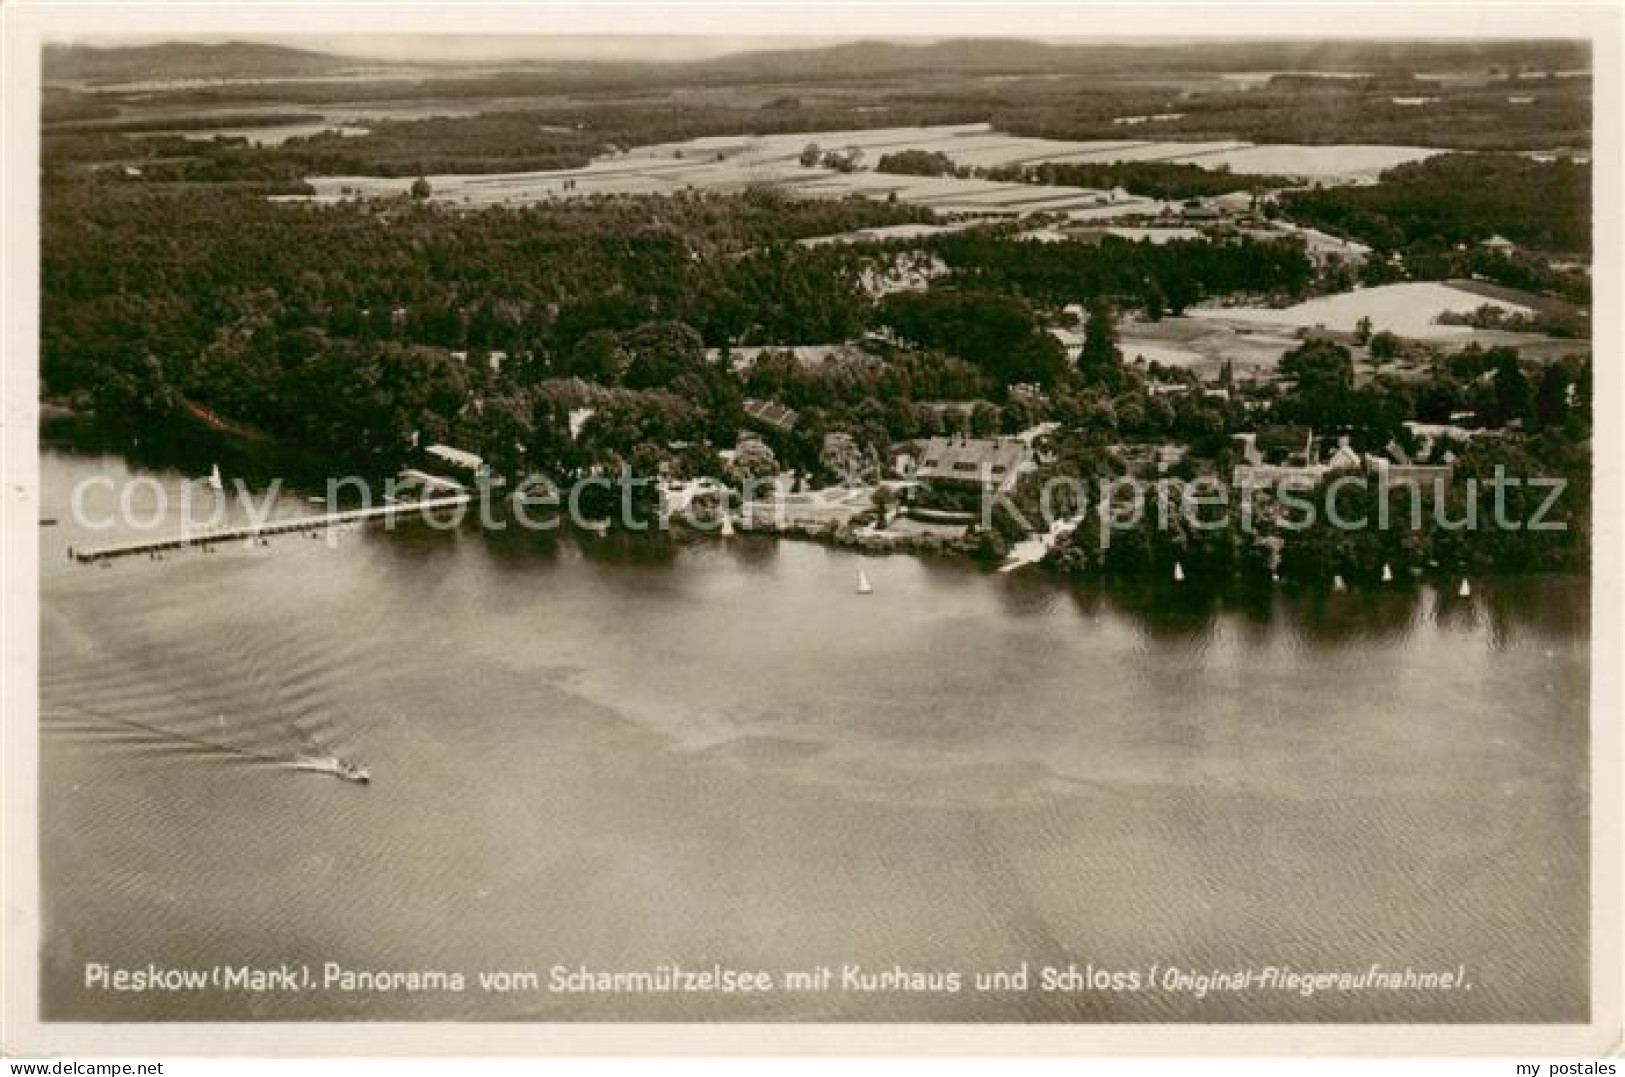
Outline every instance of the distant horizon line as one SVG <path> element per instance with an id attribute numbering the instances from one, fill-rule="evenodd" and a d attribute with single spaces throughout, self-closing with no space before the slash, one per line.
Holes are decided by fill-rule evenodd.
<path id="1" fill-rule="evenodd" d="M 818 51 L 862 45 L 920 48 L 953 43 L 991 42 L 1048 48 L 1113 47 L 1164 49 L 1281 44 L 1347 45 L 1358 48 L 1386 45 L 1444 46 L 1549 45 L 1572 41 L 1566 38 L 1393 37 L 1389 38 L 1283 35 L 1212 38 L 1181 36 L 1105 35 L 1095 37 L 1010 35 L 867 35 L 845 36 L 806 35 L 624 34 L 545 34 L 495 35 L 457 32 L 377 35 L 357 32 L 338 34 L 258 35 L 226 34 L 169 35 L 151 34 L 95 34 L 45 42 L 47 48 L 108 51 L 190 44 L 214 49 L 237 46 L 280 48 L 357 62 L 436 65 L 558 62 L 675 64 L 696 63 L 788 51 Z M 544 42 L 553 47 L 543 51 L 515 47 Z"/>

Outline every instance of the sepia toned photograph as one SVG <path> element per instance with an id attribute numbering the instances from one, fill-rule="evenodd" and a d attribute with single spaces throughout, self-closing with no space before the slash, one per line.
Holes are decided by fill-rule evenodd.
<path id="1" fill-rule="evenodd" d="M 1290 33 L 1181 26 L 1190 12 L 1123 34 L 1010 17 L 994 32 L 866 31 L 831 8 L 823 19 L 556 32 L 487 15 L 460 28 L 281 17 L 224 33 L 213 23 L 44 22 L 21 70 L 38 107 L 7 180 L 29 184 L 37 248 L 7 243 L 8 264 L 38 275 L 26 353 L 7 342 L 7 571 L 8 733 L 7 811 L 28 810 L 6 841 L 29 931 L 7 931 L 8 966 L 35 1028 L 331 1024 L 1125 1026 L 1591 1026 L 1617 1010 L 1617 967 L 1614 883 L 1597 868 L 1598 780 L 1615 780 L 1618 710 L 1602 708 L 1593 538 L 1605 481 L 1593 436 L 1622 417 L 1594 392 L 1594 343 L 1618 349 L 1617 115 L 1616 22 L 1557 19 L 1518 33 L 1350 31 L 1297 10 Z"/>

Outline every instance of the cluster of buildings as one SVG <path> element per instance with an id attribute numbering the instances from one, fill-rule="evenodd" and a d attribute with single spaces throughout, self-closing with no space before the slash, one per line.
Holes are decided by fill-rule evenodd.
<path id="1" fill-rule="evenodd" d="M 1427 485 L 1450 478 L 1457 457 L 1454 449 L 1482 433 L 1453 425 L 1407 422 L 1405 444 L 1396 439 L 1377 452 L 1361 452 L 1352 446 L 1349 436 L 1320 437 L 1307 427 L 1272 427 L 1235 435 L 1239 459 L 1232 471 L 1231 480 L 1237 488 L 1270 489 L 1284 486 L 1311 487 L 1337 472 L 1363 471 L 1382 475 L 1392 484 Z M 927 439 L 921 443 L 917 460 L 902 456 L 900 471 L 922 488 L 958 492 L 1003 493 L 1013 489 L 1023 475 L 1039 466 L 1039 454 L 1031 439 L 1019 437 L 978 438 L 960 435 Z M 1182 446 L 1152 446 L 1139 453 L 1130 445 L 1118 447 L 1125 461 L 1142 464 L 1147 472 L 1159 472 L 1179 462 L 1185 454 Z"/>
<path id="2" fill-rule="evenodd" d="M 1424 485 L 1449 480 L 1457 454 L 1449 445 L 1468 441 L 1477 433 L 1460 427 L 1405 423 L 1412 449 L 1392 440 L 1378 453 L 1362 453 L 1353 448 L 1347 435 L 1319 439 L 1309 428 L 1281 427 L 1235 435 L 1241 461 L 1233 468 L 1232 483 L 1239 488 L 1311 487 L 1334 472 L 1363 470 L 1383 476 L 1388 483 Z"/>

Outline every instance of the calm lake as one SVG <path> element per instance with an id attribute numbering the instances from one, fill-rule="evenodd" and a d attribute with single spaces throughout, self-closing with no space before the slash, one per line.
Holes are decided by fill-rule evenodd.
<path id="1" fill-rule="evenodd" d="M 79 566 L 66 549 L 120 538 L 74 525 L 68 495 L 80 479 L 145 474 L 178 491 L 179 472 L 134 472 L 121 458 L 44 451 L 41 543 L 42 1015 L 51 1020 L 248 1019 L 1039 1021 L 1585 1021 L 1588 1011 L 1588 580 L 1550 577 L 1478 580 L 1466 601 L 1421 582 L 1341 595 L 1285 590 L 1219 597 L 1194 580 L 1088 588 L 946 560 L 882 558 L 759 536 L 688 541 L 371 528 L 327 544 L 294 534 L 262 546 Z M 339 964 L 361 970 L 499 970 L 700 968 L 958 971 L 965 991 L 780 991 L 761 996 L 520 992 L 109 992 L 84 987 L 86 962 L 133 968 Z M 972 976 L 1021 966 L 1221 972 L 1268 964 L 1315 970 L 1466 970 L 1463 990 L 1253 991 L 970 989 Z M 283 762 L 314 745 L 370 764 L 370 787 L 288 769 Z M 876 593 L 854 593 L 860 564 Z"/>

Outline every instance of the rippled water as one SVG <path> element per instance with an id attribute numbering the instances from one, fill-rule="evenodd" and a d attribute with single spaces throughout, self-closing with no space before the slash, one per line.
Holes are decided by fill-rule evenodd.
<path id="1" fill-rule="evenodd" d="M 68 490 L 80 477 L 128 474 L 122 460 L 46 453 L 42 549 L 43 1007 L 48 1020 L 269 1018 L 1361 1021 L 1572 1021 L 1587 1014 L 1587 583 L 1569 578 L 1481 580 L 1467 602 L 1420 584 L 1347 596 L 1284 591 L 1225 597 L 1161 582 L 1099 591 L 942 561 L 858 556 L 809 544 L 748 538 L 687 542 L 373 530 L 344 535 L 335 549 L 302 537 L 96 568 L 69 563 L 65 547 L 98 540 L 69 521 Z M 114 995 L 81 987 L 85 961 L 133 966 L 341 962 L 361 969 L 646 968 L 663 962 L 782 970 L 848 963 L 972 972 L 1020 964 L 1221 969 L 1275 962 L 1306 968 L 1467 967 L 1473 991 L 1339 996 L 1128 994 L 783 994 L 753 999 L 478 994 Z M 375 781 L 365 789 L 282 765 L 314 746 L 368 761 Z M 860 562 L 877 593 L 853 593 Z"/>

